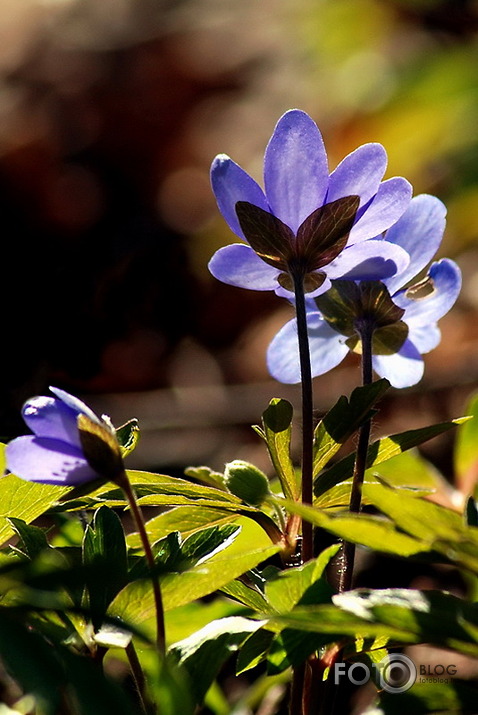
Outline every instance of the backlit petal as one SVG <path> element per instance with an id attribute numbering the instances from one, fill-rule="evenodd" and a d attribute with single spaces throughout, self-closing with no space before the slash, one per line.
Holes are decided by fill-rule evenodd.
<path id="1" fill-rule="evenodd" d="M 412 193 L 412 188 L 408 181 L 400 177 L 395 177 L 381 183 L 375 196 L 369 204 L 359 210 L 359 216 L 350 233 L 348 245 L 378 236 L 395 223 L 406 210 L 411 199 Z"/>
<path id="2" fill-rule="evenodd" d="M 80 440 L 77 425 L 77 418 L 78 412 L 70 408 L 61 400 L 44 396 L 38 396 L 27 401 L 23 407 L 22 411 L 22 415 L 27 425 L 32 432 L 39 437 L 47 437 L 65 441 L 80 448 Z"/>
<path id="3" fill-rule="evenodd" d="M 400 247 L 380 239 L 372 239 L 346 247 L 342 253 L 327 266 L 323 269 L 330 279 L 371 280 L 388 278 L 398 272 L 403 272 L 409 263 L 409 255 Z"/>
<path id="4" fill-rule="evenodd" d="M 220 154 L 214 160 L 211 167 L 211 184 L 219 209 L 232 231 L 241 238 L 245 238 L 236 215 L 236 202 L 241 201 L 246 201 L 268 211 L 269 209 L 264 193 L 261 188 L 243 169 L 224 154 Z"/>
<path id="5" fill-rule="evenodd" d="M 225 283 L 235 286 L 255 290 L 275 290 L 278 286 L 277 278 L 280 272 L 262 260 L 247 244 L 231 244 L 220 249 L 214 254 L 209 263 L 208 267 L 213 276 Z"/>
<path id="6" fill-rule="evenodd" d="M 373 367 L 376 373 L 381 377 L 387 378 L 394 387 L 399 388 L 403 388 L 411 386 L 419 382 L 423 375 L 424 369 L 424 364 L 422 359 L 418 350 L 408 338 L 398 352 L 392 355 L 374 355 L 372 359 Z"/>
<path id="7" fill-rule="evenodd" d="M 356 195 L 360 197 L 360 205 L 364 204 L 374 197 L 377 192 L 385 171 L 387 163 L 387 156 L 384 148 L 379 143 L 370 143 L 359 147 L 345 158 L 330 175 L 326 202 L 328 203 L 342 197 Z"/>
<path id="8" fill-rule="evenodd" d="M 86 415 L 91 420 L 100 424 L 101 422 L 95 413 L 82 401 L 78 398 L 59 388 L 49 386 L 50 391 L 58 397 L 63 403 L 77 414 L 77 415 L 82 414 Z"/>
<path id="9" fill-rule="evenodd" d="M 327 372 L 340 363 L 348 352 L 347 346 L 342 342 L 343 338 L 324 321 L 318 313 L 308 314 L 308 328 L 310 347 L 312 375 L 317 376 Z M 267 351 L 267 363 L 270 374 L 281 382 L 291 384 L 298 383 L 301 379 L 296 319 L 286 324 L 273 339 Z"/>
<path id="10" fill-rule="evenodd" d="M 422 355 L 434 349 L 439 345 L 441 338 L 441 332 L 436 324 L 415 325 L 415 321 L 407 321 L 409 329 L 408 337 Z"/>
<path id="11" fill-rule="evenodd" d="M 267 199 L 273 213 L 285 223 L 296 233 L 299 226 L 313 211 L 322 205 L 326 194 L 328 182 L 328 170 L 326 152 L 320 131 L 314 121 L 305 113 L 299 110 L 291 110 L 284 114 L 278 122 L 266 149 L 264 163 L 264 180 Z"/>
<path id="12" fill-rule="evenodd" d="M 414 300 L 407 296 L 407 291 L 403 291 L 393 296 L 394 303 L 407 311 L 403 319 L 407 322 L 412 321 L 417 325 L 427 325 L 431 323 L 435 323 L 449 311 L 458 297 L 461 287 L 461 271 L 455 262 L 449 259 L 443 259 L 430 266 L 429 276 L 433 283 L 433 292 L 425 297 Z"/>
<path id="13" fill-rule="evenodd" d="M 404 248 L 410 256 L 410 263 L 405 271 L 386 281 L 387 286 L 392 294 L 404 286 L 429 264 L 440 246 L 445 228 L 446 207 L 438 198 L 428 195 L 420 195 L 413 198 L 403 216 L 387 231 L 386 240 Z"/>
<path id="14" fill-rule="evenodd" d="M 90 467 L 79 449 L 59 440 L 41 437 L 29 436 L 23 436 L 15 439 L 7 445 L 6 450 L 7 465 L 9 470 L 23 479 L 36 482 L 66 485 L 75 485 L 94 479 L 98 476 Z"/>

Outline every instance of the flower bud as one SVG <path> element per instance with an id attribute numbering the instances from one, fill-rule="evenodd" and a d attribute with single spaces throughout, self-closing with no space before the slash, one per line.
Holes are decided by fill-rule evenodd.
<path id="1" fill-rule="evenodd" d="M 115 481 L 119 475 L 121 475 L 124 469 L 120 447 L 112 427 L 106 421 L 102 424 L 92 420 L 86 415 L 80 414 L 77 418 L 77 423 L 80 440 L 83 452 L 86 459 L 91 468 L 99 475 L 108 480 Z"/>
<path id="2" fill-rule="evenodd" d="M 254 465 L 242 460 L 234 460 L 226 465 L 224 475 L 225 483 L 230 492 L 231 492 L 248 504 L 255 506 L 261 505 L 270 492 L 269 487 L 269 482 L 266 475 Z"/>

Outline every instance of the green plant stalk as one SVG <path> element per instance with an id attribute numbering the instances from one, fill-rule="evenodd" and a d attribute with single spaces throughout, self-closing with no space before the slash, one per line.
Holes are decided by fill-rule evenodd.
<path id="1" fill-rule="evenodd" d="M 359 513 L 361 508 L 362 487 L 364 479 L 371 428 L 371 419 L 367 419 L 360 428 L 356 453 L 349 506 L 349 512 L 354 513 Z M 365 319 L 356 326 L 357 331 L 360 336 L 362 345 L 362 382 L 363 386 L 372 384 L 372 340 L 374 328 L 371 322 Z M 355 544 L 346 541 L 343 548 L 342 565 L 338 586 L 339 592 L 350 590 L 352 584 L 355 555 Z"/>
<path id="2" fill-rule="evenodd" d="M 145 715 L 150 715 L 154 712 L 152 703 L 148 700 L 145 688 L 145 677 L 135 649 L 132 640 L 126 648 L 126 655 L 128 659 L 135 684 L 141 708 L 144 714 Z"/>
<path id="3" fill-rule="evenodd" d="M 155 567 L 154 558 L 146 529 L 142 512 L 137 502 L 136 497 L 130 483 L 125 471 L 114 481 L 120 486 L 124 493 L 136 524 L 151 574 L 152 585 L 155 604 L 156 620 L 156 642 L 158 651 L 162 657 L 165 655 L 166 645 L 165 636 L 164 613 L 162 598 L 158 576 L 154 573 Z"/>
<path id="4" fill-rule="evenodd" d="M 307 326 L 303 276 L 301 272 L 297 271 L 293 275 L 296 309 L 301 377 L 302 401 L 302 504 L 313 505 L 313 393 L 308 332 Z M 313 527 L 311 523 L 303 520 L 302 525 L 302 562 L 306 562 L 313 558 L 314 554 L 313 543 Z"/>
<path id="5" fill-rule="evenodd" d="M 289 702 L 289 715 L 302 715 L 303 711 L 303 698 L 305 697 L 304 688 L 306 677 L 306 670 L 307 664 L 304 662 L 293 669 Z"/>

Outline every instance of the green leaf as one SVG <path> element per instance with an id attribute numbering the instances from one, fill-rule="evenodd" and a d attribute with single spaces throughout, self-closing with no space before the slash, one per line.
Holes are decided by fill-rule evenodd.
<path id="1" fill-rule="evenodd" d="M 245 639 L 260 628 L 263 623 L 238 616 L 233 616 L 211 622 L 188 638 L 171 646 L 169 652 L 189 674 L 196 701 L 201 704 L 206 692 L 215 678 L 220 668 L 230 655 L 235 652 Z"/>
<path id="2" fill-rule="evenodd" d="M 11 517 L 8 520 L 19 537 L 20 538 L 21 548 L 17 546 L 16 549 L 19 550 L 30 559 L 33 559 L 43 551 L 49 547 L 45 531 L 38 527 L 26 524 L 24 520 Z"/>
<path id="3" fill-rule="evenodd" d="M 0 653 L 2 660 L 10 675 L 15 679 L 26 694 L 31 694 L 37 699 L 44 715 L 54 715 L 59 712 L 61 688 L 65 685 L 66 680 L 61 661 L 54 649 L 39 634 L 25 626 L 5 610 L 0 613 Z"/>
<path id="4" fill-rule="evenodd" d="M 69 492 L 71 488 L 25 481 L 14 475 L 10 474 L 0 478 L 0 544 L 4 543 L 16 533 L 13 525 L 8 521 L 9 517 L 21 519 L 28 524 L 48 510 L 64 495 Z"/>
<path id="5" fill-rule="evenodd" d="M 202 562 L 207 558 L 227 547 L 237 534 L 240 528 L 238 525 L 231 524 L 220 526 L 214 526 L 195 532 L 186 538 L 181 548 L 182 556 L 190 562 L 198 563 Z"/>
<path id="6" fill-rule="evenodd" d="M 237 579 L 225 585 L 220 589 L 222 593 L 237 601 L 250 609 L 259 613 L 265 613 L 271 610 L 268 602 L 260 591 L 253 587 L 247 585 L 243 582 Z"/>
<path id="7" fill-rule="evenodd" d="M 161 579 L 161 587 L 165 611 L 172 609 L 214 592 L 279 551 L 279 547 L 269 545 L 267 538 L 260 528 L 249 523 L 249 527 L 242 521 L 242 531 L 232 544 L 206 562 L 199 564 L 180 574 L 168 574 Z M 141 624 L 154 614 L 154 603 L 149 582 L 135 582 L 127 586 L 120 592 L 111 605 L 110 612 L 132 622 Z"/>
<path id="8" fill-rule="evenodd" d="M 128 470 L 127 474 L 139 498 L 149 496 L 153 498 L 147 503 L 154 504 L 154 497 L 157 495 L 174 495 L 183 496 L 193 499 L 207 499 L 222 503 L 226 506 L 228 504 L 241 504 L 240 500 L 233 495 L 227 492 L 222 489 L 198 484 L 179 478 L 160 474 L 156 474 Z"/>
<path id="9" fill-rule="evenodd" d="M 286 498 L 297 500 L 300 496 L 300 490 L 290 453 L 291 427 L 293 412 L 292 406 L 286 399 L 275 398 L 270 401 L 268 408 L 262 414 L 263 432 L 259 431 L 265 440 L 267 445 L 271 460 L 281 485 L 282 490 Z"/>
<path id="10" fill-rule="evenodd" d="M 368 486 L 364 486 L 363 491 L 371 502 L 385 514 L 394 521 L 401 530 L 416 538 L 420 538 L 425 549 L 432 550 L 442 554 L 446 559 L 478 573 L 478 529 L 465 525 L 462 516 L 452 510 L 423 499 L 415 499 L 387 487 L 381 487 L 370 490 Z"/>
<path id="11" fill-rule="evenodd" d="M 247 638 L 241 646 L 237 660 L 236 671 L 236 676 L 251 669 L 256 666 L 266 658 L 268 651 L 275 636 L 274 632 L 264 628 L 260 628 Z"/>
<path id="12" fill-rule="evenodd" d="M 401 532 L 394 528 L 393 524 L 380 518 L 361 514 L 349 514 L 345 516 L 336 515 L 327 513 L 323 510 L 294 502 L 284 502 L 285 508 L 289 511 L 297 514 L 311 523 L 324 529 L 347 541 L 360 544 L 369 548 L 403 557 L 415 555 L 428 550 L 426 543 Z"/>
<path id="13" fill-rule="evenodd" d="M 462 481 L 473 467 L 477 465 L 478 461 L 478 392 L 472 395 L 465 409 L 465 414 L 473 416 L 463 426 L 457 435 L 454 456 L 454 463 L 455 475 Z"/>
<path id="14" fill-rule="evenodd" d="M 198 530 L 210 525 L 228 523 L 238 518 L 233 512 L 222 511 L 202 506 L 180 506 L 169 510 L 149 520 L 146 524 L 148 536 L 153 543 L 158 541 L 174 531 L 180 532 L 183 537 L 193 533 Z M 127 535 L 127 542 L 130 547 L 137 548 L 141 548 L 141 540 L 138 533 L 134 532 Z"/>
<path id="15" fill-rule="evenodd" d="M 299 603 L 308 602 L 324 602 L 330 600 L 332 589 L 322 577 L 326 566 L 339 549 L 339 545 L 333 545 L 327 549 L 317 558 L 301 566 L 278 572 L 274 577 L 266 582 L 265 595 L 272 608 L 279 612 L 283 612 L 291 609 Z"/>
<path id="16" fill-rule="evenodd" d="M 416 449 L 412 448 L 395 456 L 386 462 L 382 462 L 378 468 L 375 466 L 369 469 L 366 475 L 379 475 L 381 479 L 391 486 L 411 488 L 418 490 L 423 490 L 429 492 L 449 490 L 449 485 L 440 473 Z"/>
<path id="17" fill-rule="evenodd" d="M 273 607 L 279 612 L 285 613 L 293 609 L 297 605 L 329 603 L 333 593 L 333 589 L 323 575 L 326 566 L 339 550 L 340 545 L 333 545 L 320 554 L 318 558 L 300 567 L 290 569 L 278 573 L 275 579 L 266 581 L 266 596 Z M 273 674 L 279 673 L 291 666 L 295 666 L 303 662 L 308 656 L 330 640 L 320 635 L 307 633 L 286 628 L 274 637 L 268 655 L 268 673 Z"/>
<path id="18" fill-rule="evenodd" d="M 224 475 L 211 469 L 206 466 L 202 466 L 198 467 L 189 467 L 184 470 L 185 475 L 206 485 L 220 489 L 225 491 L 226 489 L 224 485 Z"/>
<path id="19" fill-rule="evenodd" d="M 342 445 L 364 421 L 373 415 L 372 407 L 390 387 L 390 383 L 385 378 L 374 382 L 370 385 L 355 388 L 349 399 L 342 395 L 334 406 L 317 425 L 314 437 L 314 478 L 321 470 L 336 453 Z"/>
<path id="20" fill-rule="evenodd" d="M 423 496 L 435 492 L 448 494 L 450 489 L 449 485 L 439 472 L 415 450 L 412 449 L 406 452 L 402 452 L 389 460 L 366 470 L 364 484 L 373 485 L 387 484 L 401 490 L 411 496 Z M 315 500 L 315 505 L 324 509 L 349 507 L 352 478 L 348 478 L 330 489 Z M 367 496 L 362 495 L 362 505 L 366 505 L 371 503 Z"/>
<path id="21" fill-rule="evenodd" d="M 116 429 L 116 437 L 120 446 L 121 453 L 123 458 L 130 454 L 135 448 L 139 439 L 140 433 L 138 421 L 135 417 Z"/>
<path id="22" fill-rule="evenodd" d="M 199 504 L 204 507 L 210 507 L 224 510 L 227 509 L 237 513 L 249 508 L 241 502 L 237 503 L 226 502 L 221 500 L 211 499 L 201 499 L 193 498 L 181 495 L 169 494 L 151 494 L 138 498 L 138 503 L 143 506 L 169 506 L 169 507 Z"/>
<path id="23" fill-rule="evenodd" d="M 381 463 L 399 454 L 455 427 L 462 424 L 470 418 L 465 417 L 450 421 L 404 432 L 380 439 L 370 445 L 368 449 L 366 466 L 368 468 Z M 351 477 L 353 473 L 355 455 L 351 454 L 338 462 L 332 467 L 321 474 L 314 484 L 314 493 L 317 498 L 337 484 Z"/>
<path id="24" fill-rule="evenodd" d="M 478 653 L 478 606 L 450 594 L 438 591 L 422 591 L 410 589 L 384 589 L 380 590 L 358 589 L 334 597 L 334 603 L 339 607 L 354 615 L 358 615 L 366 620 L 400 629 L 416 642 L 428 643 L 458 651 L 476 657 Z"/>
<path id="25" fill-rule="evenodd" d="M 102 671 L 93 660 L 82 656 L 75 655 L 65 648 L 62 652 L 62 660 L 67 669 L 69 687 L 67 691 L 70 702 L 67 712 L 76 712 L 80 715 L 98 715 L 98 713 L 113 713 L 117 715 L 137 715 L 139 709 L 133 705 L 127 692 L 111 679 L 104 675 Z"/>
<path id="26" fill-rule="evenodd" d="M 191 683 L 187 673 L 184 668 L 178 667 L 171 658 L 166 658 L 159 662 L 156 671 L 150 669 L 148 673 L 148 684 L 158 705 L 158 712 L 162 715 L 194 715 L 196 708 L 191 693 Z"/>
<path id="27" fill-rule="evenodd" d="M 405 532 L 417 538 L 430 543 L 439 538 L 449 539 L 464 533 L 462 517 L 457 512 L 426 500 L 413 498 L 405 495 L 400 491 L 385 486 L 375 486 L 372 490 L 368 485 L 364 485 L 363 491 L 372 503 L 388 516 Z"/>
<path id="28" fill-rule="evenodd" d="M 334 605 L 300 606 L 289 613 L 269 617 L 270 623 L 314 633 L 330 634 L 332 640 L 337 640 L 345 636 L 367 638 L 385 638 L 401 644 L 424 642 L 458 651 L 475 657 L 478 652 L 478 607 L 454 596 L 440 592 L 405 589 L 391 589 L 375 590 L 360 589 L 334 596 Z"/>
<path id="29" fill-rule="evenodd" d="M 127 476 L 139 499 L 143 499 L 143 503 L 161 506 L 168 502 L 168 495 L 179 497 L 184 497 L 184 501 L 189 500 L 193 502 L 200 500 L 210 500 L 215 503 L 219 502 L 230 505 L 241 504 L 240 500 L 220 487 L 218 488 L 196 484 L 186 480 L 166 475 L 140 471 L 127 470 Z M 88 498 L 74 505 L 75 509 L 86 507 L 97 506 L 102 503 L 111 506 L 121 506 L 125 504 L 125 499 L 121 489 L 103 481 L 88 493 Z M 80 495 L 75 488 L 72 492 L 72 498 L 76 499 Z M 64 498 L 65 506 L 68 506 L 68 500 Z"/>
<path id="30" fill-rule="evenodd" d="M 85 570 L 88 577 L 86 583 L 89 605 L 93 615 L 94 626 L 99 627 L 109 605 L 113 599 L 125 585 L 128 579 L 128 569 L 126 545 L 123 528 L 119 517 L 106 506 L 102 506 L 95 514 L 92 522 L 85 531 L 83 543 L 83 563 L 85 567 L 93 567 L 93 570 Z"/>
<path id="31" fill-rule="evenodd" d="M 295 667 L 302 663 L 313 653 L 334 640 L 338 639 L 338 635 L 334 636 L 330 634 L 313 633 L 294 629 L 295 628 L 285 628 L 283 631 L 276 635 L 270 646 L 267 658 L 267 670 L 268 674 L 273 675 L 280 673 L 290 667 Z"/>
<path id="32" fill-rule="evenodd" d="M 407 631 L 398 624 L 394 626 L 366 619 L 357 614 L 341 610 L 335 605 L 321 604 L 314 606 L 299 606 L 289 613 L 272 615 L 267 618 L 270 624 L 284 627 L 293 631 L 301 630 L 310 633 L 326 634 L 328 636 L 323 639 L 323 644 L 339 640 L 347 636 L 354 640 L 358 635 L 364 638 L 386 637 L 398 643 L 412 643 L 417 642 L 416 635 Z"/>

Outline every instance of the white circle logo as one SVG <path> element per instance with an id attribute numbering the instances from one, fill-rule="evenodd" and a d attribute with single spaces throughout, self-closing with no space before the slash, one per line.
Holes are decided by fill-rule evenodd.
<path id="1" fill-rule="evenodd" d="M 390 654 L 374 665 L 378 671 L 381 689 L 389 693 L 395 693 L 397 694 L 405 692 L 410 689 L 416 680 L 417 674 L 416 666 L 410 658 L 401 654 Z"/>

